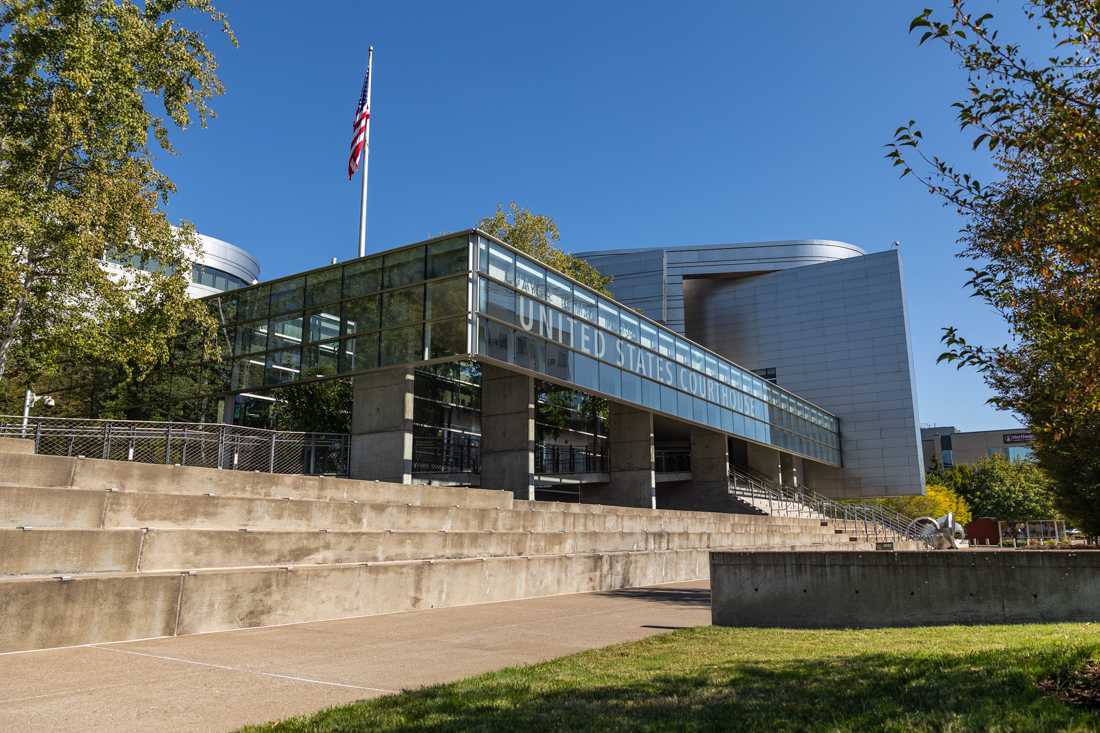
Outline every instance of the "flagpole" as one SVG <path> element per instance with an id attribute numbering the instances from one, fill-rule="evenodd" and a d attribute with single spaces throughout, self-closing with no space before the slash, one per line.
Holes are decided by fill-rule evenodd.
<path id="1" fill-rule="evenodd" d="M 364 141 L 362 157 L 362 174 L 361 201 L 358 244 L 358 256 L 363 257 L 366 253 L 366 246 L 365 242 L 366 234 L 367 201 L 368 181 L 368 166 L 370 123 L 370 117 L 368 116 L 364 132 Z M 368 113 L 371 108 L 371 88 L 373 81 L 372 65 L 373 57 L 373 46 L 369 46 L 368 51 L 367 82 L 367 91 L 366 102 Z"/>

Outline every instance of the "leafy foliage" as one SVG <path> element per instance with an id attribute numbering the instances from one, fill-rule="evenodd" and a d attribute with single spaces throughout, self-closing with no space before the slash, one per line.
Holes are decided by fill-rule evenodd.
<path id="1" fill-rule="evenodd" d="M 990 456 L 969 467 L 957 467 L 944 472 L 942 479 L 934 475 L 930 477 L 930 488 L 938 479 L 948 483 L 954 491 L 966 501 L 975 517 L 989 517 L 1010 521 L 1049 519 L 1058 516 L 1053 483 L 1044 470 L 1033 461 L 1021 461 L 1011 462 L 1002 456 Z"/>
<path id="2" fill-rule="evenodd" d="M 172 153 L 169 130 L 208 121 L 210 99 L 222 92 L 214 58 L 200 34 L 181 23 L 181 11 L 193 11 L 218 23 L 232 40 L 232 32 L 210 0 L 22 0 L 0 3 L 0 378 L 26 385 L 86 361 L 121 367 L 126 374 L 139 374 L 167 358 L 172 340 L 185 318 L 211 326 L 204 308 L 186 296 L 196 239 L 191 226 L 172 227 L 160 208 L 175 187 L 154 165 L 154 148 Z M 110 277 L 101 263 L 105 257 L 122 263 L 152 265 L 153 273 L 129 267 L 127 277 Z"/>
<path id="3" fill-rule="evenodd" d="M 348 378 L 289 385 L 273 390 L 272 395 L 276 400 L 271 409 L 272 428 L 279 430 L 288 430 L 312 432 L 351 433 L 352 382 Z"/>
<path id="4" fill-rule="evenodd" d="M 557 245 L 560 235 L 556 224 L 549 216 L 533 214 L 529 209 L 520 208 L 513 200 L 507 211 L 499 204 L 493 216 L 482 219 L 478 225 L 479 229 L 504 241 L 547 265 L 568 275 L 603 294 L 610 296 L 609 286 L 612 278 L 604 275 L 586 261 L 565 252 Z"/>
<path id="5" fill-rule="evenodd" d="M 911 21 L 910 32 L 920 32 L 920 42 L 941 42 L 968 73 L 966 95 L 954 104 L 961 129 L 972 135 L 972 146 L 991 156 L 997 179 L 986 184 L 939 157 L 925 153 L 923 134 L 913 120 L 898 128 L 886 155 L 904 176 L 913 174 L 937 197 L 965 218 L 960 256 L 972 260 L 968 285 L 977 296 L 1001 313 L 1010 327 L 1013 343 L 994 347 L 971 343 L 953 327 L 944 328 L 945 351 L 940 360 L 978 369 L 995 394 L 991 403 L 1022 416 L 1036 437 L 1035 453 L 1056 481 L 1059 507 L 1082 526 L 1100 532 L 1100 458 L 1093 458 L 1100 443 L 1100 155 L 1100 4 L 1090 0 L 1027 0 L 1023 9 L 1029 26 L 1037 30 L 1031 45 L 1005 40 L 993 26 L 992 14 L 971 14 L 967 0 L 955 0 L 945 19 L 927 8 Z"/>
<path id="6" fill-rule="evenodd" d="M 930 477 L 926 483 L 926 494 L 910 496 L 885 498 L 877 500 L 878 503 L 888 506 L 898 512 L 912 518 L 925 516 L 937 518 L 953 512 L 957 521 L 964 524 L 970 521 L 972 514 L 967 501 L 951 487 Z"/>

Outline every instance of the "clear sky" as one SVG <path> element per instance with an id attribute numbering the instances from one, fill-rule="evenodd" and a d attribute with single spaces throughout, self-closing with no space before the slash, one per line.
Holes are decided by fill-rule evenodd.
<path id="1" fill-rule="evenodd" d="M 999 318 L 963 290 L 966 263 L 954 257 L 959 220 L 910 178 L 900 181 L 882 155 L 895 127 L 915 116 L 936 151 L 986 172 L 987 162 L 973 158 L 948 106 L 964 92 L 965 76 L 941 47 L 918 47 L 906 27 L 928 0 L 809 2 L 802 0 L 654 3 L 376 2 L 220 0 L 241 41 L 236 50 L 210 34 L 228 93 L 214 102 L 218 116 L 206 130 L 194 128 L 178 138 L 180 155 L 161 162 L 180 189 L 169 208 L 172 218 L 192 221 L 200 231 L 240 245 L 258 256 L 267 279 L 355 256 L 359 182 L 348 183 L 345 172 L 352 118 L 370 42 L 376 47 L 371 140 L 368 252 L 471 226 L 511 199 L 556 219 L 566 250 L 807 238 L 837 239 L 874 251 L 902 242 L 921 422 L 975 429 L 1013 426 L 1016 420 L 985 405 L 989 392 L 975 373 L 938 365 L 940 327 L 955 323 L 970 340 L 1001 344 L 1007 333 Z M 999 11 L 1012 16 L 1016 7 L 1001 3 Z"/>

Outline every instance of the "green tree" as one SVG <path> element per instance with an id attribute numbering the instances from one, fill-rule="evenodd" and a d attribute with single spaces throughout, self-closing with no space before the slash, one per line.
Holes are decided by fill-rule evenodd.
<path id="1" fill-rule="evenodd" d="M 1043 469 L 1033 461 L 1023 461 L 1011 462 L 1002 456 L 991 456 L 980 461 L 971 467 L 967 481 L 958 485 L 957 492 L 966 501 L 974 517 L 989 517 L 1012 521 L 1054 518 L 1058 515 L 1052 481 Z"/>
<path id="2" fill-rule="evenodd" d="M 167 359 L 172 341 L 186 318 L 213 328 L 204 306 L 188 299 L 186 291 L 196 239 L 191 226 L 172 227 L 160 207 L 174 190 L 173 183 L 154 166 L 155 151 L 173 152 L 169 130 L 186 128 L 195 119 L 204 126 L 212 113 L 207 103 L 222 91 L 214 57 L 199 32 L 184 25 L 185 10 L 214 21 L 234 40 L 224 17 L 206 0 L 11 0 L 0 3 L 0 379 L 27 386 L 73 365 L 93 362 L 138 375 Z M 153 273 L 129 268 L 129 277 L 111 278 L 102 265 L 102 259 L 149 266 Z"/>
<path id="3" fill-rule="evenodd" d="M 1100 533 L 1100 355 L 1100 155 L 1100 12 L 1094 0 L 1026 0 L 1023 11 L 1032 35 L 1011 40 L 995 29 L 992 14 L 972 14 L 967 0 L 954 0 L 945 17 L 926 9 L 911 22 L 910 31 L 920 33 L 920 43 L 939 41 L 969 75 L 964 96 L 954 105 L 961 128 L 972 136 L 972 146 L 990 156 L 995 171 L 992 181 L 983 182 L 937 156 L 925 153 L 924 135 L 913 120 L 898 128 L 887 155 L 905 176 L 913 173 L 929 191 L 964 217 L 960 256 L 972 262 L 968 284 L 975 294 L 1002 314 L 1011 330 L 1011 344 L 988 346 L 971 343 L 952 326 L 944 330 L 945 351 L 940 360 L 978 369 L 994 392 L 992 404 L 1020 415 L 1036 435 L 1035 454 L 1056 481 L 1059 506 L 1067 515 L 1091 533 Z"/>
<path id="4" fill-rule="evenodd" d="M 557 244 L 560 239 L 559 229 L 549 216 L 533 214 L 529 209 L 522 208 L 513 200 L 507 210 L 499 204 L 493 216 L 480 220 L 478 228 L 524 252 L 545 264 L 558 270 L 603 294 L 610 296 L 609 286 L 612 278 L 604 275 L 586 261 L 565 252 Z"/>
<path id="5" fill-rule="evenodd" d="M 272 425 L 273 429 L 313 432 L 351 433 L 352 384 L 350 379 L 334 379 L 325 381 L 289 385 L 273 390 L 272 395 L 276 400 L 271 409 Z"/>

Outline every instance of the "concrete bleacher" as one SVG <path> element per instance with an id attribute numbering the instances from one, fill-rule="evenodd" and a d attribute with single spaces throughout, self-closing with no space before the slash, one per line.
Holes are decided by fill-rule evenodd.
<path id="1" fill-rule="evenodd" d="M 505 492 L 32 455 L 21 440 L 0 444 L 0 652 L 205 632 L 646 585 L 707 578 L 709 550 L 874 549 L 866 534 L 827 520 L 520 501 Z"/>

